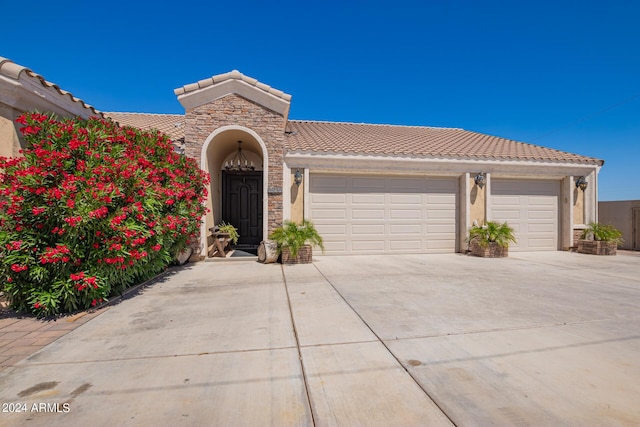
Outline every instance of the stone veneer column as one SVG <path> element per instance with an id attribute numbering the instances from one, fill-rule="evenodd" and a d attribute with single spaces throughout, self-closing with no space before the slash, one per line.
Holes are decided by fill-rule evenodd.
<path id="1" fill-rule="evenodd" d="M 201 159 L 201 150 L 208 136 L 218 128 L 229 125 L 237 125 L 251 129 L 261 137 L 267 148 L 268 158 L 267 194 L 268 198 L 268 212 L 264 213 L 268 216 L 268 233 L 283 223 L 283 167 L 285 118 L 281 115 L 265 108 L 253 102 L 235 94 L 231 94 L 211 102 L 186 111 L 185 120 L 185 154 L 195 159 L 200 165 Z"/>

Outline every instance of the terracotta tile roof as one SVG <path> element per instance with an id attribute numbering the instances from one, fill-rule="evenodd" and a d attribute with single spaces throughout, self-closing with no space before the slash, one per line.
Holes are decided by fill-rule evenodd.
<path id="1" fill-rule="evenodd" d="M 286 130 L 288 149 L 293 151 L 419 157 L 432 158 L 520 160 L 533 160 L 600 164 L 601 160 L 539 146 L 456 128 L 445 128 L 329 122 L 301 121 L 289 120 Z"/>
<path id="2" fill-rule="evenodd" d="M 54 90 L 59 96 L 66 97 L 71 101 L 78 104 L 82 108 L 89 110 L 91 115 L 102 116 L 102 113 L 80 99 L 73 96 L 70 92 L 63 90 L 57 85 L 48 81 L 42 76 L 25 67 L 15 63 L 9 59 L 0 56 L 0 77 L 8 78 L 19 82 L 22 74 L 23 74 L 39 82 L 44 88 Z"/>
<path id="3" fill-rule="evenodd" d="M 177 141 L 184 137 L 185 116 L 181 114 L 161 114 L 137 113 L 104 112 L 105 116 L 111 118 L 122 126 L 132 126 L 138 128 L 147 130 L 156 129 L 165 134 L 173 141 Z"/>
<path id="4" fill-rule="evenodd" d="M 544 147 L 456 128 L 447 128 L 327 122 L 288 120 L 285 142 L 289 151 L 375 155 L 388 156 L 406 156 L 430 158 L 518 160 L 529 160 L 597 164 L 602 164 L 601 160 Z M 144 129 L 157 129 L 165 133 L 175 141 L 184 137 L 184 115 L 174 114 L 119 113 L 108 112 L 104 114 L 123 125 L 129 125 Z"/>
<path id="5" fill-rule="evenodd" d="M 266 84 L 262 83 L 255 79 L 245 75 L 234 69 L 233 71 L 213 76 L 210 78 L 204 79 L 194 83 L 183 86 L 174 90 L 174 94 L 177 96 L 181 95 L 211 86 L 229 80 L 240 80 L 265 92 L 287 101 L 291 101 L 291 95 L 285 93 Z"/>

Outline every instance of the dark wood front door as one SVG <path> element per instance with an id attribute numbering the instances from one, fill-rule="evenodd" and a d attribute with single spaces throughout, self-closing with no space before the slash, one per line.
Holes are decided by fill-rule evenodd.
<path id="1" fill-rule="evenodd" d="M 238 245 L 243 245 L 258 246 L 263 239 L 262 221 L 263 217 L 262 209 L 263 189 L 262 172 L 250 172 L 234 173 L 222 171 L 223 185 L 222 206 L 223 216 L 222 220 L 236 227 L 240 236 L 238 241 Z"/>

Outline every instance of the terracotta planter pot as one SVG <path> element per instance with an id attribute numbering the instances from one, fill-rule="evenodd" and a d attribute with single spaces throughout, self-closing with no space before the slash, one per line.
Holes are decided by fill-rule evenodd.
<path id="1" fill-rule="evenodd" d="M 306 264 L 312 262 L 312 245 L 305 245 L 299 249 L 295 258 L 292 257 L 288 247 L 282 247 L 281 260 L 281 264 Z"/>
<path id="2" fill-rule="evenodd" d="M 471 255 L 482 257 L 495 258 L 504 257 L 508 257 L 508 247 L 502 247 L 494 242 L 490 242 L 487 246 L 483 246 L 476 240 L 472 240 L 470 243 L 470 247 Z"/>
<path id="3" fill-rule="evenodd" d="M 578 240 L 578 252 L 580 253 L 596 255 L 617 255 L 617 242 L 610 242 L 590 240 Z"/>

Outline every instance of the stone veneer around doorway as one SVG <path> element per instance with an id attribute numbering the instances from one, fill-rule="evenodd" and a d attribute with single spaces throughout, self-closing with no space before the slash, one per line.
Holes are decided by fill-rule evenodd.
<path id="1" fill-rule="evenodd" d="M 201 162 L 201 150 L 207 138 L 218 128 L 229 125 L 243 126 L 256 132 L 261 138 L 267 147 L 268 159 L 267 194 L 268 200 L 268 232 L 281 225 L 283 220 L 283 167 L 285 118 L 281 115 L 236 94 L 230 94 L 211 102 L 186 111 L 185 122 L 185 154 Z"/>

